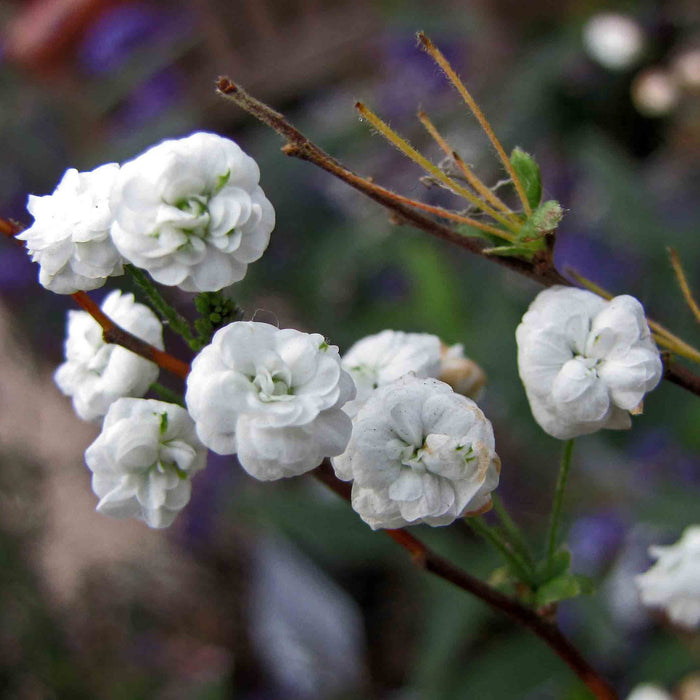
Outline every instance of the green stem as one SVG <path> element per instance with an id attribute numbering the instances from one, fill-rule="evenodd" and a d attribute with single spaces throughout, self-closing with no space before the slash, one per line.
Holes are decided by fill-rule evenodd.
<path id="1" fill-rule="evenodd" d="M 554 496 L 553 504 L 549 527 L 547 553 L 547 567 L 550 567 L 557 545 L 558 533 L 561 519 L 563 500 L 570 468 L 574 443 L 574 438 L 565 442 L 562 454 L 558 478 Z"/>
<path id="2" fill-rule="evenodd" d="M 149 389 L 156 394 L 164 401 L 182 406 L 184 406 L 184 401 L 182 396 L 177 392 L 157 382 L 155 382 L 150 385 Z"/>
<path id="3" fill-rule="evenodd" d="M 495 547 L 506 561 L 513 574 L 520 580 L 531 585 L 534 577 L 534 573 L 531 566 L 524 560 L 522 556 L 511 548 L 506 540 L 494 529 L 490 527 L 479 518 L 465 518 L 464 521 L 469 527 Z"/>
<path id="4" fill-rule="evenodd" d="M 164 322 L 168 324 L 172 330 L 179 334 L 190 346 L 195 351 L 199 349 L 197 341 L 193 334 L 188 321 L 169 304 L 160 293 L 156 287 L 142 271 L 131 264 L 126 264 L 125 268 L 139 288 L 143 291 L 148 300 Z"/>
<path id="5" fill-rule="evenodd" d="M 499 496 L 494 493 L 491 493 L 494 510 L 502 525 L 512 546 L 531 567 L 533 564 L 533 559 L 530 551 L 520 529 L 509 514 Z"/>

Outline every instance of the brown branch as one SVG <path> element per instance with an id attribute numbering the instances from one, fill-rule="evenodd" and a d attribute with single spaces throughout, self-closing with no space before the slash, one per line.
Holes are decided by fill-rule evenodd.
<path id="1" fill-rule="evenodd" d="M 478 598 L 491 607 L 505 614 L 530 630 L 543 641 L 561 658 L 592 692 L 598 700 L 617 700 L 618 695 L 605 679 L 600 676 L 566 637 L 561 632 L 556 625 L 540 616 L 537 612 L 525 606 L 517 600 L 502 593 L 464 571 L 434 552 L 418 539 L 404 530 L 385 530 L 386 534 L 410 553 L 413 564 L 447 581 Z M 312 473 L 316 478 L 346 500 L 350 500 L 351 485 L 341 481 L 335 475 L 329 460 L 327 459 Z"/>
<path id="2" fill-rule="evenodd" d="M 333 175 L 380 204 L 390 211 L 392 220 L 398 223 L 407 223 L 429 234 L 457 245 L 471 252 L 517 272 L 547 287 L 557 285 L 573 286 L 572 282 L 560 274 L 553 266 L 550 254 L 542 260 L 529 261 L 517 258 L 488 255 L 483 250 L 489 246 L 484 241 L 463 235 L 451 228 L 417 212 L 411 205 L 412 201 L 357 175 L 313 143 L 280 114 L 250 95 L 228 77 L 221 77 L 217 82 L 217 91 L 284 137 L 288 143 L 281 149 L 285 154 L 311 163 Z M 700 397 L 700 376 L 677 364 L 666 364 L 664 378 Z M 422 203 L 414 202 L 413 207 L 423 207 Z M 653 319 L 648 319 L 649 323 L 654 323 Z"/>
<path id="3" fill-rule="evenodd" d="M 83 291 L 79 291 L 70 295 L 78 305 L 91 315 L 103 330 L 103 338 L 106 343 L 117 344 L 146 359 L 155 363 L 160 367 L 182 378 L 186 378 L 190 370 L 190 365 L 146 342 L 124 329 L 107 316 L 95 302 Z M 0 218 L 0 233 L 12 239 L 15 243 L 24 248 L 24 243 L 15 237 L 24 229 L 18 223 Z"/>

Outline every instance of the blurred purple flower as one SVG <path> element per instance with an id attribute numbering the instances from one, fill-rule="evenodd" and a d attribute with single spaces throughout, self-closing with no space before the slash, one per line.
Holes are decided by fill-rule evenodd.
<path id="1" fill-rule="evenodd" d="M 554 259 L 556 268 L 566 275 L 566 268 L 570 266 L 574 270 L 604 287 L 623 288 L 633 282 L 636 274 L 636 270 L 642 269 L 633 258 L 629 250 L 622 257 L 602 241 L 579 229 L 565 226 L 558 231 L 554 253 Z"/>
<path id="2" fill-rule="evenodd" d="M 383 118 L 398 119 L 408 116 L 412 117 L 421 104 L 426 104 L 437 94 L 450 92 L 449 84 L 431 58 L 416 45 L 415 37 L 411 34 L 390 35 L 382 43 L 384 54 L 381 58 L 384 81 L 378 86 L 380 110 Z M 463 42 L 440 37 L 432 37 L 450 63 L 459 70 L 464 63 Z"/>
<path id="3" fill-rule="evenodd" d="M 0 291 L 4 291 L 21 288 L 27 286 L 36 284 L 39 270 L 31 261 L 26 252 L 10 242 L 5 241 L 0 256 Z"/>
<path id="4" fill-rule="evenodd" d="M 157 35 L 161 35 L 170 28 L 172 23 L 164 13 L 144 3 L 130 3 L 108 9 L 89 28 L 78 50 L 78 59 L 81 66 L 87 73 L 98 75 L 111 72 L 120 67 L 129 57 L 133 51 Z"/>
<path id="5" fill-rule="evenodd" d="M 169 67 L 153 75 L 146 81 L 134 89 L 117 111 L 115 116 L 119 131 L 132 131 L 153 120 L 179 100 L 182 93 L 179 73 L 175 68 Z"/>
<path id="6" fill-rule="evenodd" d="M 611 563 L 623 541 L 627 527 L 622 519 L 618 514 L 607 512 L 579 518 L 572 524 L 569 534 L 568 542 L 572 555 L 573 568 L 576 572 L 592 576 L 598 574 Z"/>

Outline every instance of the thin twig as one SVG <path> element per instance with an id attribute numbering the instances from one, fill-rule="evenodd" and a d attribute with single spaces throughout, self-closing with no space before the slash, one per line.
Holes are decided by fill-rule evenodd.
<path id="1" fill-rule="evenodd" d="M 687 304 L 698 322 L 700 322 L 700 308 L 693 297 L 678 255 L 674 248 L 669 247 L 668 250 L 672 266 L 682 293 Z"/>
<path id="2" fill-rule="evenodd" d="M 412 562 L 420 568 L 425 570 L 475 596 L 494 609 L 498 610 L 529 629 L 549 646 L 574 672 L 587 686 L 599 700 L 617 700 L 618 696 L 612 687 L 593 668 L 570 641 L 566 639 L 557 627 L 517 600 L 501 593 L 487 584 L 469 574 L 434 552 L 418 539 L 404 530 L 386 530 L 389 536 L 410 553 Z M 350 484 L 337 480 L 328 459 L 314 471 L 313 475 L 345 500 L 350 500 Z"/>
<path id="3" fill-rule="evenodd" d="M 442 53 L 423 32 L 418 32 L 417 37 L 423 48 L 440 67 L 463 99 L 472 112 L 492 144 L 504 167 L 512 181 L 527 216 L 531 215 L 532 211 L 523 186 L 516 172 L 484 114 L 459 77 Z"/>
<path id="4" fill-rule="evenodd" d="M 452 243 L 547 286 L 559 285 L 572 286 L 572 282 L 557 271 L 547 260 L 544 264 L 511 257 L 491 256 L 483 253 L 488 244 L 477 239 L 464 236 L 449 227 L 424 216 L 405 204 L 400 196 L 352 172 L 317 146 L 293 126 L 280 114 L 250 95 L 228 78 L 222 76 L 217 83 L 218 92 L 274 130 L 289 142 L 281 150 L 287 155 L 307 161 L 328 172 L 380 204 L 391 212 L 393 220 L 411 225 L 429 234 Z M 680 366 L 667 364 L 663 377 L 700 397 L 700 377 Z M 664 328 L 648 317 L 649 326 L 665 337 L 673 336 Z M 576 275 L 580 284 L 589 287 L 594 285 L 580 275 Z M 686 348 L 694 349 L 683 343 Z"/>
<path id="5" fill-rule="evenodd" d="M 103 331 L 103 338 L 105 342 L 119 345 L 150 361 L 154 362 L 160 367 L 182 378 L 186 378 L 190 369 L 188 364 L 146 342 L 124 329 L 107 316 L 97 304 L 83 291 L 79 291 L 70 295 L 78 305 L 90 314 L 101 327 Z M 15 237 L 23 230 L 21 224 L 0 218 L 0 233 L 12 239 L 15 243 L 24 248 L 24 243 Z"/>
<path id="6" fill-rule="evenodd" d="M 504 202 L 475 175 L 469 167 L 459 155 L 442 136 L 428 116 L 425 112 L 419 110 L 417 117 L 426 130 L 440 147 L 448 158 L 452 160 L 470 185 L 487 201 L 517 223 L 517 219 Z"/>

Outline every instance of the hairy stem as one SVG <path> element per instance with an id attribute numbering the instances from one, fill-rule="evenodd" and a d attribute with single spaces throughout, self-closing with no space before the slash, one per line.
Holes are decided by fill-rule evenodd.
<path id="1" fill-rule="evenodd" d="M 570 439 L 564 443 L 558 478 L 555 490 L 548 534 L 547 555 L 547 568 L 549 569 L 552 563 L 553 558 L 557 548 L 558 537 L 561 521 L 563 502 L 565 492 L 572 459 L 572 455 L 575 439 Z"/>
<path id="2" fill-rule="evenodd" d="M 598 700 L 618 700 L 618 695 L 605 679 L 591 666 L 578 650 L 561 632 L 555 624 L 545 619 L 535 611 L 525 606 L 517 600 L 501 593 L 487 584 L 469 574 L 434 552 L 418 539 L 404 530 L 385 530 L 387 535 L 409 552 L 413 563 L 418 567 L 444 580 L 473 595 L 494 609 L 505 614 L 518 623 L 529 629 L 552 649 L 572 670 L 591 691 Z M 316 478 L 346 500 L 350 500 L 351 487 L 349 483 L 340 481 L 335 475 L 328 459 L 312 473 Z"/>

